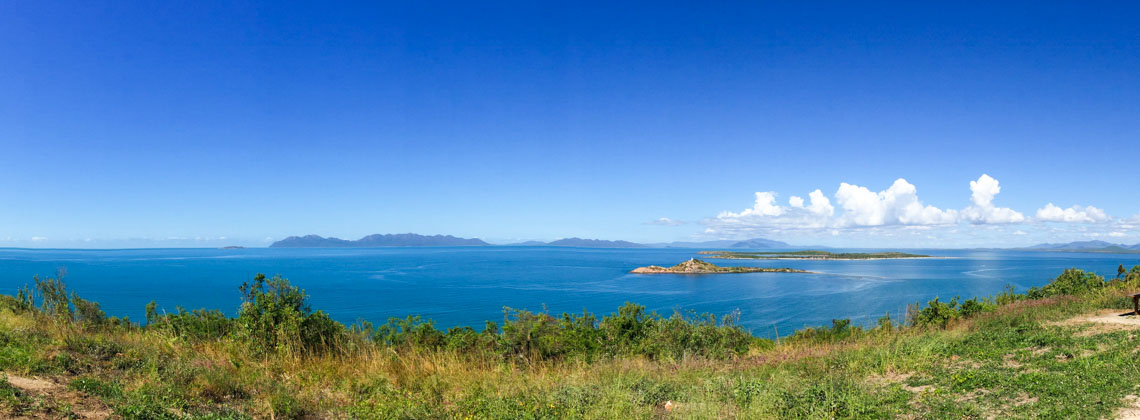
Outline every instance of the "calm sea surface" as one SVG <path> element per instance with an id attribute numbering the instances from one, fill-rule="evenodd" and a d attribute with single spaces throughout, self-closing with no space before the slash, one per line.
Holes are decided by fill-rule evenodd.
<path id="1" fill-rule="evenodd" d="M 259 273 L 282 275 L 308 291 L 314 308 L 326 311 L 346 324 L 362 318 L 379 324 L 392 316 L 416 314 L 435 320 L 438 327 L 469 325 L 480 329 L 485 320 L 502 321 L 504 306 L 561 313 L 587 310 L 600 315 L 612 312 L 625 302 L 635 302 L 667 315 L 677 309 L 724 314 L 739 309 L 742 324 L 760 336 L 785 335 L 800 327 L 829 324 L 833 318 L 848 318 L 866 324 L 888 312 L 897 319 L 907 304 L 932 299 L 992 295 L 1010 283 L 1019 290 L 1044 284 L 1066 268 L 1075 267 L 1113 276 L 1119 264 L 1140 265 L 1139 255 L 996 251 L 920 250 L 915 252 L 952 258 L 940 259 L 849 261 L 783 261 L 711 260 L 717 264 L 800 268 L 821 274 L 757 273 L 695 276 L 673 275 L 631 275 L 628 271 L 641 265 L 673 265 L 696 255 L 697 249 L 593 249 L 538 247 L 473 247 L 469 248 L 298 249 L 235 249 L 42 250 L 0 249 L 0 293 L 11 294 L 37 274 L 53 276 L 60 266 L 68 269 L 67 287 L 100 304 L 109 314 L 142 320 L 146 303 L 156 299 L 160 308 L 217 308 L 233 316 L 240 303 L 239 285 Z"/>

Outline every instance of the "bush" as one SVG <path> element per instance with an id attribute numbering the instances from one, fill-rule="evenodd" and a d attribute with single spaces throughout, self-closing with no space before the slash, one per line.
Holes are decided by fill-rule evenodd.
<path id="1" fill-rule="evenodd" d="M 41 278 L 37 276 L 33 277 L 35 283 L 41 299 L 41 311 L 48 315 L 71 320 L 72 316 L 70 304 L 63 279 L 66 272 L 61 269 L 56 278 Z"/>
<path id="2" fill-rule="evenodd" d="M 1015 289 L 1013 285 L 1007 284 L 1001 293 L 1000 293 L 995 297 L 994 302 L 999 306 L 1004 305 L 1018 301 L 1024 299 L 1025 295 L 1020 294 L 1016 293 Z"/>
<path id="3" fill-rule="evenodd" d="M 962 318 L 969 318 L 986 310 L 986 305 L 975 297 L 963 302 L 958 310 L 959 314 Z"/>
<path id="4" fill-rule="evenodd" d="M 546 313 L 535 313 L 525 310 L 516 310 L 509 308 L 504 308 L 505 318 L 500 338 L 507 354 L 546 359 L 557 358 L 564 355 L 565 351 L 563 344 L 558 338 L 561 332 L 557 320 Z"/>
<path id="5" fill-rule="evenodd" d="M 845 340 L 852 337 L 861 335 L 864 331 L 862 327 L 858 326 L 852 326 L 851 319 L 833 319 L 831 328 L 825 327 L 810 328 L 810 327 L 795 331 L 788 339 L 794 341 L 821 342 L 833 342 Z M 889 329 L 890 321 L 888 316 L 886 320 L 880 319 L 879 324 L 881 325 L 885 322 Z"/>
<path id="6" fill-rule="evenodd" d="M 437 349 L 443 346 L 446 342 L 444 334 L 436 329 L 433 321 L 425 321 L 419 316 L 409 316 L 403 319 L 394 317 L 389 318 L 388 322 L 378 327 L 372 332 L 371 337 L 374 342 L 396 347 L 411 347 Z"/>
<path id="7" fill-rule="evenodd" d="M 549 359 L 578 358 L 588 361 L 601 357 L 611 357 L 623 355 L 640 355 L 655 359 L 670 359 L 694 356 L 713 358 L 726 358 L 745 353 L 750 346 L 760 342 L 748 332 L 734 325 L 739 314 L 729 314 L 719 320 L 712 314 L 678 313 L 666 319 L 654 312 L 646 312 L 644 306 L 627 303 L 615 313 L 605 317 L 599 322 L 595 316 L 587 312 L 580 314 L 563 314 L 559 319 L 546 314 L 506 308 L 505 319 L 499 345 L 506 354 Z"/>
<path id="8" fill-rule="evenodd" d="M 71 294 L 71 301 L 75 308 L 75 319 L 90 326 L 101 326 L 108 322 L 106 315 L 101 309 L 99 303 L 86 300 L 80 297 L 73 291 Z"/>
<path id="9" fill-rule="evenodd" d="M 272 351 L 294 351 L 303 354 L 321 354 L 340 350 L 339 345 L 347 335 L 343 325 L 332 320 L 322 311 L 312 311 L 307 302 L 307 295 L 303 290 L 290 284 L 288 280 L 277 276 L 267 280 L 265 274 L 258 274 L 252 283 L 243 283 L 240 288 L 244 299 L 237 320 L 241 338 L 245 339 L 251 350 L 257 353 Z"/>
<path id="10" fill-rule="evenodd" d="M 188 311 L 181 307 L 177 307 L 177 313 L 160 316 L 155 314 L 148 314 L 148 328 L 167 328 L 175 336 L 194 341 L 215 340 L 230 334 L 233 330 L 234 321 L 228 318 L 220 310 L 212 310 L 200 309 L 192 311 Z M 148 304 L 148 312 L 154 309 Z"/>
<path id="11" fill-rule="evenodd" d="M 1103 277 L 1090 272 L 1086 272 L 1079 269 L 1066 269 L 1061 275 L 1054 279 L 1048 284 L 1039 288 L 1032 288 L 1027 291 L 1028 298 L 1033 299 L 1038 299 L 1061 295 L 1075 295 L 1103 288 L 1106 284 Z"/>
<path id="12" fill-rule="evenodd" d="M 949 321 L 957 318 L 961 315 L 958 310 L 958 298 L 956 297 L 949 302 L 941 302 L 936 298 L 928 302 L 927 306 L 918 311 L 915 320 L 915 326 L 930 326 L 945 327 Z"/>

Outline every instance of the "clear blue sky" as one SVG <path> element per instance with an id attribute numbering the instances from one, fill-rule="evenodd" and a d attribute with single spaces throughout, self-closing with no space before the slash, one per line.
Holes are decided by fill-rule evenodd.
<path id="1" fill-rule="evenodd" d="M 1140 119 L 1140 10 L 1127 2 L 825 3 L 695 5 L 521 2 L 497 4 L 406 2 L 321 3 L 253 2 L 7 1 L 0 8 L 0 246 L 171 246 L 266 243 L 267 239 L 307 233 L 353 238 L 372 233 L 439 233 L 501 241 L 579 237 L 656 241 L 763 236 L 795 243 L 882 246 L 980 246 L 1091 239 L 1138 243 Z M 875 203 L 837 195 L 843 183 L 883 192 L 900 178 L 917 189 L 917 200 L 935 210 L 911 217 L 886 192 Z M 988 207 L 972 210 L 970 183 L 985 174 L 1000 182 L 1001 191 Z M 788 202 L 820 188 L 832 213 L 806 211 Z M 775 211 L 756 203 L 758 193 L 773 192 Z"/>

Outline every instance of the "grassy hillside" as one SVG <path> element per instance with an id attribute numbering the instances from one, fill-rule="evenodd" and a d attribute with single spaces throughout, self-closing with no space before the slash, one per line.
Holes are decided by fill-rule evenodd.
<path id="1" fill-rule="evenodd" d="M 6 417 L 159 419 L 164 418 L 874 418 L 1106 418 L 1133 404 L 1140 378 L 1138 324 L 1117 315 L 1132 306 L 1127 294 L 1140 288 L 1140 266 L 1111 281 L 1075 269 L 1064 272 L 1048 286 L 1020 294 L 1008 292 L 986 299 L 935 301 L 909 310 L 902 324 L 886 317 L 871 329 L 838 320 L 828 327 L 801 330 L 778 342 L 755 338 L 733 324 L 734 318 L 692 314 L 661 317 L 632 304 L 599 319 L 590 314 L 553 316 L 509 309 L 502 325 L 490 323 L 481 332 L 466 327 L 442 331 L 415 318 L 395 319 L 383 325 L 341 325 L 307 306 L 305 293 L 283 280 L 260 277 L 240 288 L 245 303 L 236 319 L 206 310 L 162 315 L 149 306 L 147 319 L 140 323 L 105 317 L 95 304 L 67 291 L 61 279 L 36 279 L 36 285 L 0 299 L 0 414 Z"/>

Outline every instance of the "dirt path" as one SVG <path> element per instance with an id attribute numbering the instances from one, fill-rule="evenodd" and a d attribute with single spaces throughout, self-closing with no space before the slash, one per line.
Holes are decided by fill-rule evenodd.
<path id="1" fill-rule="evenodd" d="M 112 413 L 109 407 L 97 398 L 71 390 L 61 383 L 54 382 L 50 379 L 25 377 L 7 374 L 7 382 L 29 396 L 44 401 L 47 407 L 58 410 L 66 404 L 72 413 L 83 419 L 109 419 Z M 39 419 L 55 419 L 65 415 L 65 412 L 52 411 L 50 412 L 22 413 L 16 418 Z"/>
<path id="2" fill-rule="evenodd" d="M 1075 335 L 1079 336 L 1088 336 L 1108 333 L 1125 330 L 1140 330 L 1140 318 L 1133 313 L 1118 309 L 1107 309 L 1088 314 L 1084 314 L 1061 321 L 1048 323 L 1045 325 L 1076 327 L 1084 328 Z"/>

